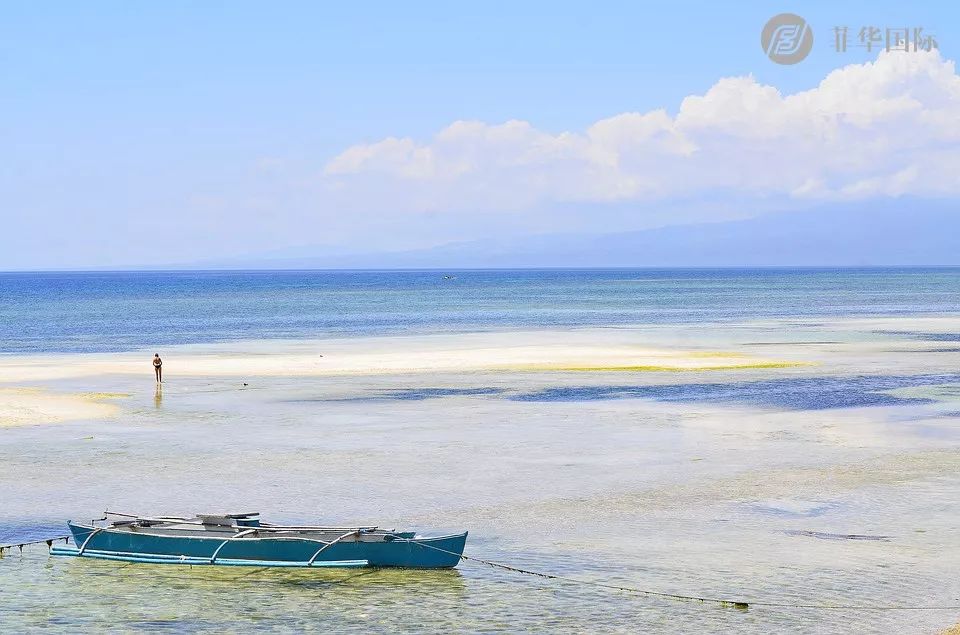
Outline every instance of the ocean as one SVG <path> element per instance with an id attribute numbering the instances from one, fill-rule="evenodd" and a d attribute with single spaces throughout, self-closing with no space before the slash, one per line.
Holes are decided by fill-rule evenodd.
<path id="1" fill-rule="evenodd" d="M 121 351 L 180 344 L 253 339 L 291 339 L 412 333 L 453 332 L 526 328 L 683 323 L 719 323 L 763 318 L 871 316 L 960 312 L 960 268 L 770 269 L 471 270 L 467 271 L 267 271 L 0 273 L 0 353 Z"/>
<path id="2" fill-rule="evenodd" d="M 524 575 L 467 561 L 450 571 L 387 570 L 300 571 L 137 564 L 50 556 L 43 542 L 0 556 L 0 632 L 274 632 L 811 633 L 934 633 L 957 622 L 960 560 L 960 268 L 856 269 L 733 269 L 0 273 L 0 484 L 0 545 L 60 536 L 68 519 L 88 520 L 108 509 L 147 515 L 258 511 L 277 522 L 379 525 L 435 533 L 469 530 L 466 555 L 579 580 L 665 593 L 750 601 L 747 610 Z M 598 356 L 659 350 L 712 364 L 704 368 L 606 367 L 605 363 L 564 369 L 466 365 L 462 351 L 529 350 L 552 354 L 576 345 Z M 315 354 L 333 365 L 353 355 L 367 360 L 358 372 L 321 372 L 292 360 Z M 798 363 L 710 368 L 717 356 Z M 158 386 L 148 361 L 155 349 L 165 357 L 165 382 Z M 397 354 L 409 368 L 383 367 L 385 353 Z M 273 359 L 280 372 L 260 372 Z M 429 366 L 438 356 L 454 365 Z"/>

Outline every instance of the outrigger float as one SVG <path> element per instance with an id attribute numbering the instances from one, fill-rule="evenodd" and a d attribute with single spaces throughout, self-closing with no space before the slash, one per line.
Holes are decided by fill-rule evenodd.
<path id="1" fill-rule="evenodd" d="M 424 537 L 411 532 L 389 530 L 376 527 L 288 526 L 262 523 L 258 513 L 234 514 L 200 514 L 194 517 L 143 517 L 135 515 L 105 512 L 104 518 L 87 524 L 67 522 L 76 545 L 53 545 L 50 551 L 51 555 L 84 557 L 131 562 L 162 564 L 274 567 L 350 567 L 452 568 L 457 565 L 463 552 L 468 532 L 438 537 Z M 110 522 L 110 516 L 121 518 Z"/>

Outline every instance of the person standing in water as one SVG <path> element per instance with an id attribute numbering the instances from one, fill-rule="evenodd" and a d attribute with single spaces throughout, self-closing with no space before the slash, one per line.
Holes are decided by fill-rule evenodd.
<path id="1" fill-rule="evenodd" d="M 157 383 L 162 383 L 162 361 L 158 353 L 156 353 L 152 361 L 155 372 L 156 379 Z"/>

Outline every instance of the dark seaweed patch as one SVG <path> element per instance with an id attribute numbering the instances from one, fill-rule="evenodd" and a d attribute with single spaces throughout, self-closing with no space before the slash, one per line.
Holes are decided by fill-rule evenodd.
<path id="1" fill-rule="evenodd" d="M 835 502 L 820 502 L 805 509 L 794 509 L 779 507 L 773 504 L 767 504 L 759 502 L 753 502 L 746 505 L 750 509 L 754 512 L 766 515 L 788 518 L 815 518 L 820 517 L 839 508 L 839 504 Z"/>
<path id="2" fill-rule="evenodd" d="M 489 387 L 481 388 L 426 388 L 394 389 L 382 391 L 381 396 L 386 399 L 407 400 L 422 400 L 455 396 L 472 396 L 495 395 L 500 394 L 505 391 L 501 388 Z"/>
<path id="3" fill-rule="evenodd" d="M 362 402 L 385 401 L 417 401 L 447 397 L 466 396 L 488 396 L 502 394 L 506 389 L 494 387 L 480 387 L 478 388 L 418 388 L 388 389 L 376 391 L 360 396 L 339 398 L 307 398 L 286 400 L 287 403 L 310 402 L 318 401 L 331 402 Z"/>
<path id="4" fill-rule="evenodd" d="M 849 534 L 841 534 L 804 530 L 785 530 L 784 533 L 793 536 L 801 536 L 827 540 L 844 540 L 867 541 L 881 541 L 888 542 L 891 536 L 881 535 Z"/>
<path id="5" fill-rule="evenodd" d="M 960 333 L 937 333 L 890 330 L 879 330 L 873 332 L 878 334 L 895 336 L 918 340 L 945 342 L 960 342 Z"/>
<path id="6" fill-rule="evenodd" d="M 796 410 L 815 410 L 872 406 L 931 403 L 931 399 L 893 395 L 883 392 L 901 388 L 946 384 L 960 381 L 960 374 L 892 376 L 805 377 L 752 382 L 722 383 L 700 383 L 654 386 L 583 386 L 555 387 L 509 396 L 512 400 L 537 402 L 606 400 L 636 398 L 651 399 L 662 402 L 695 403 L 737 403 Z"/>

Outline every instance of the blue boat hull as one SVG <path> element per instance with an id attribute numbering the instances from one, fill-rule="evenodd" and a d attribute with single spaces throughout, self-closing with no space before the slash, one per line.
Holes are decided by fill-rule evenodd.
<path id="1" fill-rule="evenodd" d="M 118 531 L 68 523 L 77 546 L 55 546 L 50 550 L 53 555 L 89 557 L 123 561 L 168 564 L 299 567 L 371 567 L 450 568 L 456 566 L 464 549 L 467 533 L 433 538 L 399 538 L 388 541 L 367 542 L 363 541 L 338 542 L 318 551 L 324 545 L 318 541 L 295 537 L 262 537 L 225 540 L 221 537 L 205 537 L 158 535 L 147 532 Z"/>

